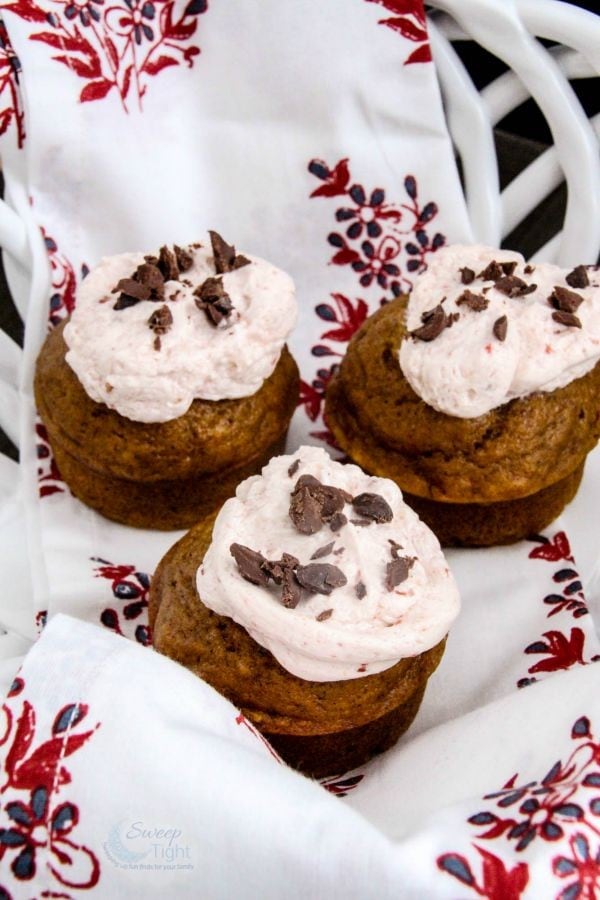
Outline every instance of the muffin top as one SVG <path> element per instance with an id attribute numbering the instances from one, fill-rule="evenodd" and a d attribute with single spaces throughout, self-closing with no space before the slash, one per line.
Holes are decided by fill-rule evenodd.
<path id="1" fill-rule="evenodd" d="M 580 266 L 568 271 L 551 264 L 527 264 L 521 254 L 477 245 L 470 246 L 454 245 L 437 251 L 427 270 L 416 282 L 409 301 L 407 315 L 408 339 L 403 341 L 399 354 L 400 366 L 408 382 L 420 398 L 436 410 L 460 418 L 476 418 L 516 398 L 525 397 L 533 393 L 554 391 L 589 372 L 600 359 L 600 273 L 596 268 Z"/>
<path id="2" fill-rule="evenodd" d="M 250 477 L 239 486 L 235 497 L 227 501 L 216 519 L 211 545 L 197 573 L 197 589 L 202 602 L 209 608 L 236 621 L 290 673 L 311 681 L 339 681 L 377 673 L 433 647 L 445 636 L 460 607 L 457 588 L 435 536 L 403 501 L 400 489 L 390 480 L 367 476 L 359 467 L 334 462 L 323 449 L 302 446 L 295 454 L 273 458 L 259 476 Z"/>
<path id="3" fill-rule="evenodd" d="M 214 400 L 235 399 L 255 394 L 275 368 L 285 341 L 295 325 L 297 313 L 293 281 L 286 273 L 258 257 L 240 255 L 215 232 L 210 232 L 210 248 L 197 243 L 184 248 L 163 246 L 157 254 L 127 253 L 102 259 L 80 285 L 75 309 L 63 335 L 68 348 L 66 359 L 89 396 L 131 420 L 148 423 L 164 422 L 183 415 L 195 399 Z"/>

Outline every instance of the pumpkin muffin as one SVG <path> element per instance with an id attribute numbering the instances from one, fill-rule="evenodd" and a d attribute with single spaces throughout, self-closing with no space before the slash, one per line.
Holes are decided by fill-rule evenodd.
<path id="1" fill-rule="evenodd" d="M 110 519 L 132 526 L 161 529 L 183 528 L 213 516 L 241 480 L 259 471 L 272 455 L 282 452 L 299 391 L 299 370 L 284 344 L 297 318 L 293 282 L 285 273 L 259 258 L 242 256 L 211 231 L 211 247 L 163 247 L 156 256 L 131 253 L 103 259 L 82 283 L 72 317 L 48 335 L 37 360 L 34 387 L 38 411 L 47 429 L 59 470 L 75 496 Z"/>
<path id="2" fill-rule="evenodd" d="M 573 497 L 580 482 L 587 453 L 596 446 L 600 433 L 600 296 L 598 272 L 580 266 L 570 272 L 551 265 L 527 265 L 519 254 L 482 247 L 453 246 L 439 251 L 409 297 L 399 297 L 372 315 L 352 340 L 326 398 L 326 420 L 341 448 L 366 471 L 395 480 L 407 500 L 445 545 L 482 546 L 509 543 L 537 532 L 550 523 Z"/>
<path id="3" fill-rule="evenodd" d="M 447 632 L 459 609 L 458 591 L 436 539 L 404 502 L 392 481 L 370 477 L 354 466 L 342 466 L 317 447 L 302 447 L 293 455 L 273 458 L 260 475 L 246 480 L 222 508 L 212 529 L 209 522 L 196 526 L 165 555 L 152 580 L 149 609 L 155 649 L 188 668 L 235 704 L 289 765 L 315 778 L 346 772 L 393 745 L 415 717 L 429 677 L 441 660 Z"/>

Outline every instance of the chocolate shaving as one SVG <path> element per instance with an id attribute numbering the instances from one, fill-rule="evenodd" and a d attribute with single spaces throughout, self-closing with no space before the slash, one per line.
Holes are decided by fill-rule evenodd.
<path id="1" fill-rule="evenodd" d="M 139 301 L 147 300 L 150 296 L 151 291 L 149 286 L 140 283 L 133 278 L 121 278 L 112 292 L 115 293 L 121 291 L 130 297 Z"/>
<path id="2" fill-rule="evenodd" d="M 156 351 L 160 351 L 162 346 L 162 344 L 161 339 L 159 335 L 156 335 L 153 342 L 153 346 Z"/>
<path id="3" fill-rule="evenodd" d="M 563 326 L 582 328 L 582 323 L 578 316 L 570 312 L 561 310 L 552 312 L 552 319 Z"/>
<path id="4" fill-rule="evenodd" d="M 198 309 L 205 312 L 208 319 L 213 325 L 217 326 L 224 320 L 229 318 L 233 309 L 233 305 L 229 296 L 223 287 L 222 279 L 218 277 L 209 277 L 198 287 L 194 290 L 195 302 Z"/>
<path id="5" fill-rule="evenodd" d="M 386 580 L 385 584 L 388 591 L 392 590 L 407 579 L 410 571 L 415 561 L 414 557 L 404 557 L 396 556 L 386 565 Z"/>
<path id="6" fill-rule="evenodd" d="M 525 275 L 526 274 L 531 274 L 535 271 L 535 267 L 530 264 L 527 264 L 524 268 Z"/>
<path id="7" fill-rule="evenodd" d="M 460 319 L 460 313 L 454 312 L 446 315 L 446 327 L 448 328 L 452 327 L 453 324 Z"/>
<path id="8" fill-rule="evenodd" d="M 582 265 L 577 265 L 571 272 L 566 275 L 566 282 L 570 287 L 579 288 L 584 288 L 589 286 L 589 279 L 586 268 Z"/>
<path id="9" fill-rule="evenodd" d="M 146 256 L 146 262 L 137 267 L 133 277 L 135 281 L 147 286 L 150 290 L 150 300 L 162 300 L 164 297 L 164 277 L 155 262 L 149 262 L 149 260 L 154 260 L 157 258 Z"/>
<path id="10" fill-rule="evenodd" d="M 463 267 L 459 269 L 461 276 L 461 283 L 465 285 L 471 284 L 475 278 L 475 271 L 468 267 Z"/>
<path id="11" fill-rule="evenodd" d="M 517 261 L 506 261 L 500 263 L 501 268 L 505 275 L 509 276 L 513 275 L 515 269 L 517 265 Z"/>
<path id="12" fill-rule="evenodd" d="M 398 543 L 392 539 L 388 539 L 388 543 L 390 544 L 390 552 L 393 559 L 398 558 L 398 551 L 403 549 L 402 545 Z"/>
<path id="13" fill-rule="evenodd" d="M 347 517 L 342 513 L 336 513 L 331 519 L 329 525 L 331 532 L 338 532 L 343 526 L 347 524 Z M 343 552 L 343 547 L 340 551 L 336 551 L 336 553 Z"/>
<path id="14" fill-rule="evenodd" d="M 215 267 L 217 274 L 223 274 L 241 267 L 250 264 L 250 260 L 242 255 L 237 255 L 234 245 L 229 245 L 216 231 L 209 231 L 214 259 Z"/>
<path id="15" fill-rule="evenodd" d="M 350 521 L 353 524 L 360 527 L 368 526 L 372 524 L 372 520 L 363 518 L 351 518 Z"/>
<path id="16" fill-rule="evenodd" d="M 500 342 L 504 342 L 507 334 L 508 319 L 505 315 L 499 318 L 494 322 L 492 331 L 494 335 Z"/>
<path id="17" fill-rule="evenodd" d="M 269 579 L 269 575 L 263 568 L 263 564 L 267 563 L 266 558 L 260 553 L 237 543 L 233 543 L 230 547 L 230 552 L 234 559 L 243 578 L 248 581 L 256 585 L 267 586 Z"/>
<path id="18" fill-rule="evenodd" d="M 478 276 L 484 280 L 489 281 L 496 281 L 501 278 L 504 273 L 500 263 L 493 259 L 486 267 L 485 269 L 480 272 Z"/>
<path id="19" fill-rule="evenodd" d="M 130 296 L 122 292 L 113 306 L 113 309 L 118 311 L 135 305 L 139 302 L 139 299 Z"/>
<path id="20" fill-rule="evenodd" d="M 391 508 L 387 502 L 382 496 L 372 493 L 362 493 L 353 499 L 352 504 L 355 511 L 361 516 L 365 518 L 372 519 L 376 522 L 380 523 L 389 522 L 393 519 L 393 513 Z"/>
<path id="21" fill-rule="evenodd" d="M 276 584 L 282 586 L 281 602 L 287 608 L 295 608 L 301 597 L 301 593 L 300 586 L 296 579 L 294 571 L 299 564 L 299 560 L 292 555 L 284 552 L 281 559 L 277 561 L 272 561 L 266 560 L 262 563 L 262 567 L 269 577 L 273 579 Z"/>
<path id="22" fill-rule="evenodd" d="M 555 286 L 552 293 L 548 299 L 549 303 L 556 309 L 560 311 L 571 313 L 575 312 L 584 300 L 584 297 L 577 293 L 561 286 Z"/>
<path id="23" fill-rule="evenodd" d="M 316 621 L 322 622 L 330 618 L 333 612 L 332 608 L 321 611 L 316 617 Z"/>
<path id="24" fill-rule="evenodd" d="M 505 275 L 497 280 L 494 285 L 497 290 L 510 297 L 522 296 L 535 290 L 536 286 L 529 285 L 523 280 L 517 276 L 513 275 Z"/>
<path id="25" fill-rule="evenodd" d="M 355 593 L 358 599 L 363 599 L 367 593 L 365 584 L 360 580 L 355 586 Z"/>
<path id="26" fill-rule="evenodd" d="M 157 265 L 166 282 L 167 280 L 179 280 L 179 269 L 175 253 L 165 245 L 160 248 Z"/>
<path id="27" fill-rule="evenodd" d="M 456 305 L 459 306 L 464 305 L 474 312 L 479 312 L 485 310 L 489 304 L 489 300 L 483 295 L 474 293 L 469 290 L 465 290 L 456 300 Z"/>
<path id="28" fill-rule="evenodd" d="M 167 333 L 173 324 L 173 317 L 167 305 L 163 305 L 154 311 L 148 320 L 148 326 L 154 331 L 156 335 L 163 335 Z"/>
<path id="29" fill-rule="evenodd" d="M 332 523 L 334 518 L 343 508 L 346 501 L 346 494 L 337 488 L 323 484 L 312 475 L 303 475 L 297 481 L 292 492 L 289 513 L 291 519 L 297 530 L 304 534 L 316 533 L 326 521 Z"/>
<path id="30" fill-rule="evenodd" d="M 324 563 L 312 563 L 305 566 L 298 566 L 296 570 L 296 577 L 301 586 L 310 592 L 328 595 L 336 588 L 345 585 L 347 581 L 346 577 L 342 571 L 337 567 L 333 565 Z"/>
<path id="31" fill-rule="evenodd" d="M 313 560 L 323 558 L 331 553 L 335 544 L 335 541 L 333 541 L 319 548 L 311 555 L 310 559 Z"/>
<path id="32" fill-rule="evenodd" d="M 173 248 L 177 264 L 180 272 L 184 272 L 190 269 L 193 264 L 193 256 L 188 250 L 175 244 Z"/>
<path id="33" fill-rule="evenodd" d="M 433 340 L 439 336 L 446 326 L 446 314 L 441 304 L 423 313 L 421 319 L 424 324 L 418 328 L 409 333 L 413 339 L 429 342 Z"/>
<path id="34" fill-rule="evenodd" d="M 289 477 L 293 477 L 297 471 L 300 465 L 300 460 L 296 459 L 290 466 L 288 469 L 288 473 Z"/>

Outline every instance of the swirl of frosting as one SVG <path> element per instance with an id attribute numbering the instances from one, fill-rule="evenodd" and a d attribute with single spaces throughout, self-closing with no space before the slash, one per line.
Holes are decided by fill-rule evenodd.
<path id="1" fill-rule="evenodd" d="M 421 399 L 440 412 L 462 418 L 475 418 L 516 398 L 525 397 L 537 391 L 548 392 L 562 387 L 591 370 L 600 358 L 600 273 L 580 267 L 571 272 L 550 264 L 527 265 L 521 254 L 477 245 L 469 246 L 453 245 L 438 251 L 431 259 L 428 269 L 416 282 L 408 303 L 407 324 L 409 332 L 423 327 L 423 315 L 441 303 L 450 327 L 444 327 L 434 339 L 422 340 L 408 337 L 402 343 L 399 354 L 400 366 L 408 382 Z M 486 269 L 494 262 L 507 264 L 508 282 L 505 271 L 495 274 Z M 484 299 L 484 303 L 461 300 L 466 292 Z M 563 301 L 556 297 L 556 288 L 568 294 Z M 525 283 L 520 289 L 511 276 Z M 464 268 L 470 272 L 465 278 L 461 273 Z"/>
<path id="2" fill-rule="evenodd" d="M 113 309 L 120 292 L 113 291 L 121 279 L 130 279 L 145 257 L 143 253 L 129 253 L 103 258 L 84 280 L 78 290 L 76 307 L 64 331 L 68 362 L 91 399 L 104 404 L 131 420 L 148 423 L 164 422 L 183 415 L 195 399 L 211 400 L 234 399 L 253 395 L 274 371 L 284 344 L 296 323 L 297 313 L 293 281 L 286 273 L 258 257 L 248 256 L 249 263 L 218 276 L 234 308 L 226 320 L 215 324 L 198 305 L 194 291 L 216 274 L 212 251 L 196 244 L 187 249 L 193 261 L 177 280 L 165 280 L 163 302 L 145 300 L 120 309 Z M 167 307 L 168 328 L 154 332 L 148 319 L 163 306 Z"/>
<path id="3" fill-rule="evenodd" d="M 391 480 L 368 476 L 356 466 L 337 463 L 322 449 L 305 446 L 292 455 L 273 458 L 259 476 L 249 478 L 238 487 L 235 497 L 224 503 L 214 526 L 212 542 L 197 573 L 197 589 L 202 602 L 216 613 L 233 618 L 289 672 L 308 681 L 331 681 L 352 679 L 383 671 L 404 658 L 413 657 L 435 646 L 447 633 L 461 606 L 457 588 L 435 536 L 403 501 L 400 490 Z M 295 608 L 286 608 L 281 601 L 281 587 L 254 584 L 244 579 L 229 549 L 235 543 L 251 548 L 270 560 L 279 560 L 284 552 L 293 555 L 304 566 L 314 561 L 336 566 L 345 575 L 346 583 L 333 589 L 329 595 L 304 593 Z M 326 522 L 315 534 L 299 533 L 289 515 L 291 493 L 301 475 L 310 475 L 355 497 L 364 493 L 377 494 L 386 501 L 393 515 L 390 521 L 365 523 L 348 502 L 344 509 L 348 522 L 334 533 Z M 395 552 L 409 559 L 408 575 L 391 589 L 386 574 Z M 313 555 L 333 542 L 333 546 L 324 556 Z"/>

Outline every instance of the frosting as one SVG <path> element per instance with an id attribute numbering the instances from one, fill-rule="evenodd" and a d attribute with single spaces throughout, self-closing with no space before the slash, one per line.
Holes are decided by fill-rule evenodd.
<path id="1" fill-rule="evenodd" d="M 562 387 L 591 370 L 600 358 L 600 272 L 580 267 L 575 271 L 580 277 L 549 263 L 528 265 L 519 253 L 480 246 L 453 245 L 440 250 L 432 257 L 428 270 L 418 279 L 410 296 L 407 313 L 408 331 L 415 331 L 432 322 L 423 321 L 423 315 L 440 304 L 451 327 L 444 327 L 434 339 L 405 338 L 399 352 L 400 366 L 406 378 L 419 397 L 438 411 L 461 418 L 478 417 L 516 398 L 525 397 L 537 391 L 549 392 Z M 477 277 L 493 260 L 517 263 L 512 274 L 526 283 L 523 292 L 509 282 Z M 457 303 L 466 290 L 487 301 L 486 309 L 475 310 L 464 301 Z M 471 271 L 475 278 L 460 275 L 464 266 Z M 581 300 L 564 297 L 564 290 L 576 294 Z M 563 298 L 556 297 L 556 288 L 563 290 Z"/>
<path id="2" fill-rule="evenodd" d="M 404 502 L 400 490 L 391 480 L 367 476 L 360 468 L 335 462 L 321 448 L 301 447 L 294 455 L 274 457 L 258 476 L 250 477 L 237 488 L 236 496 L 225 503 L 216 519 L 211 544 L 197 573 L 197 590 L 204 605 L 240 624 L 292 674 L 311 681 L 345 680 L 381 672 L 407 657 L 413 657 L 433 647 L 445 636 L 459 609 L 459 594 L 436 537 Z M 344 575 L 328 596 L 304 590 L 294 609 L 282 604 L 282 589 L 272 581 L 266 586 L 245 581 L 230 550 L 233 543 L 259 552 L 269 560 L 280 560 L 285 552 L 297 558 L 302 567 L 317 563 L 335 567 Z M 291 493 L 301 476 L 315 476 L 321 483 L 345 490 L 350 495 L 375 494 L 393 514 L 390 521 L 375 522 L 366 518 L 374 503 L 354 506 L 347 502 L 342 513 L 348 521 L 334 532 L 326 521 L 316 533 L 300 533 L 289 514 Z M 390 580 L 397 585 L 388 589 L 394 555 L 408 562 L 395 564 L 405 571 Z M 333 547 L 320 559 L 317 552 L 333 542 Z"/>
<path id="3" fill-rule="evenodd" d="M 105 258 L 89 273 L 78 290 L 76 307 L 63 333 L 68 349 L 66 359 L 89 396 L 130 419 L 147 423 L 165 422 L 185 414 L 195 398 L 209 400 L 236 399 L 254 394 L 274 371 L 285 341 L 296 323 L 297 311 L 292 279 L 280 269 L 257 257 L 240 257 L 240 267 L 216 276 L 215 261 L 211 250 L 195 245 L 185 249 L 191 256 L 189 268 L 179 274 L 179 280 L 165 280 L 163 301 L 143 300 L 119 309 L 113 308 L 121 293 L 114 290 L 121 279 L 131 279 L 138 266 L 144 263 L 143 253 L 127 253 Z M 209 315 L 214 304 L 194 294 L 206 280 L 217 277 L 233 308 L 228 315 Z"/>

